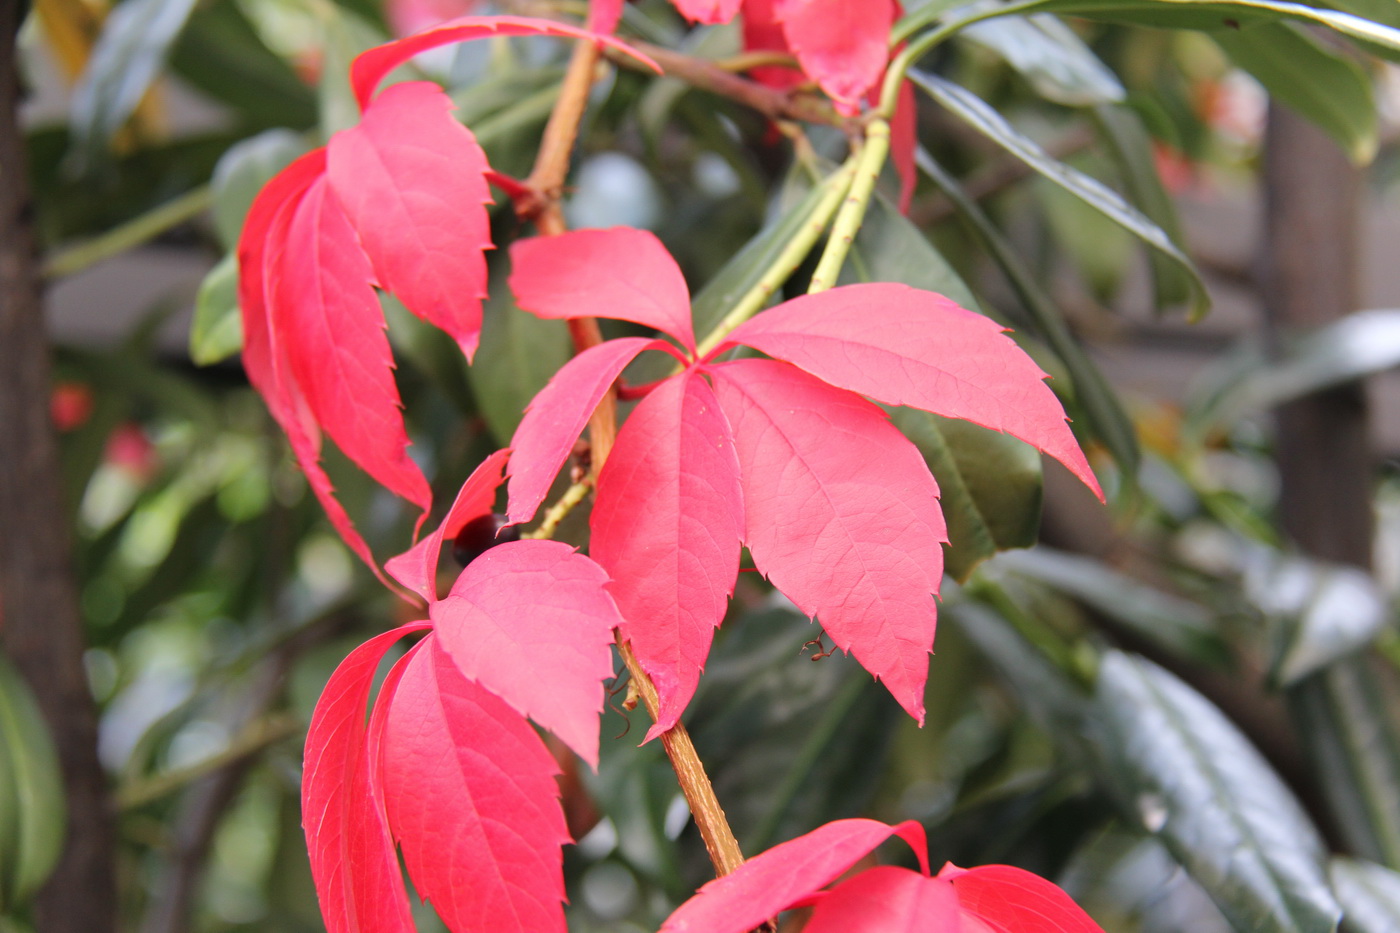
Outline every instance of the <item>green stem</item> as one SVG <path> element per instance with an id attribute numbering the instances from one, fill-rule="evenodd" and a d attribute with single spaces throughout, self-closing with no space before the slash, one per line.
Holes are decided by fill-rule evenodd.
<path id="1" fill-rule="evenodd" d="M 856 160 L 851 159 L 822 183 L 826 190 L 813 210 L 808 222 L 797 236 L 790 240 L 760 279 L 716 326 L 697 349 L 697 357 L 703 357 L 719 345 L 729 333 L 764 307 L 769 299 L 791 275 L 810 252 L 841 205 L 850 188 L 856 172 Z"/>
<path id="2" fill-rule="evenodd" d="M 206 184 L 195 188 L 186 193 L 86 242 L 57 252 L 44 265 L 44 276 L 50 279 L 73 275 L 107 259 L 142 245 L 173 228 L 192 219 L 207 210 L 212 205 L 212 189 Z"/>
<path id="3" fill-rule="evenodd" d="M 865 142 L 856 159 L 854 176 L 848 194 L 837 215 L 826 248 L 812 277 L 808 293 L 813 294 L 826 290 L 834 285 L 865 216 L 874 188 L 890 150 L 890 126 L 885 120 L 876 118 L 867 125 Z"/>
<path id="4" fill-rule="evenodd" d="M 120 788 L 114 796 L 117 810 L 129 810 L 163 797 L 230 764 L 302 731 L 302 723 L 293 716 L 275 715 L 251 724 L 223 750 L 203 760 L 144 779 L 138 779 Z"/>
<path id="5" fill-rule="evenodd" d="M 522 538 L 547 540 L 552 538 L 559 524 L 585 499 L 593 484 L 590 479 L 573 484 L 547 512 L 540 525 L 536 530 L 523 534 Z"/>

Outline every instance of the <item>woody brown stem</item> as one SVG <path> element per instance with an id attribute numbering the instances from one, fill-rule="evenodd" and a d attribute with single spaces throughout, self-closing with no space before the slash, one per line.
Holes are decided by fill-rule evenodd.
<path id="1" fill-rule="evenodd" d="M 599 60 L 599 49 L 590 43 L 580 43 L 575 49 L 557 101 L 547 125 L 534 167 L 525 184 L 530 194 L 516 201 L 517 214 L 533 221 L 542 236 L 560 235 L 567 230 L 560 203 L 571 154 Z M 743 862 L 742 854 L 687 731 L 679 723 L 660 737 L 718 875 L 725 875 Z M 616 391 L 609 393 L 591 416 L 589 430 L 593 477 L 597 477 L 609 455 L 616 435 Z M 658 718 L 659 696 L 652 680 L 637 660 L 628 642 L 619 637 L 618 648 L 652 718 Z M 568 323 L 576 354 L 601 343 L 603 338 L 596 318 L 570 319 Z"/>

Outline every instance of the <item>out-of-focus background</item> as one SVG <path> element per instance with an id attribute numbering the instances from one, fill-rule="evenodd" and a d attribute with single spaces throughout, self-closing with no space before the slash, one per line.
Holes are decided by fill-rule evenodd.
<path id="1" fill-rule="evenodd" d="M 1330 864 L 1338 892 L 1379 865 L 1400 870 L 1400 731 L 1395 718 L 1400 545 L 1400 71 L 1295 29 L 1282 39 L 1020 18 L 983 25 L 938 52 L 928 69 L 976 92 L 1038 149 L 1027 159 L 965 113 L 923 99 L 920 139 L 961 184 L 955 197 L 924 180 L 905 222 L 885 209 L 869 255 L 908 265 L 935 248 L 992 312 L 1049 308 L 1085 345 L 1098 386 L 1041 335 L 1029 345 L 1072 398 L 1111 496 L 1105 509 L 1047 465 L 1040 547 L 1007 551 L 948 583 L 922 732 L 849 660 L 802 654 L 815 629 L 758 581 L 744 581 L 688 722 L 748 853 L 843 815 L 923 820 L 936 860 L 1018 863 L 1060 880 L 1112 931 L 1231 930 L 1181 845 L 1160 835 L 1173 797 L 1084 737 L 1083 689 L 1097 669 L 1139 652 L 1203 698 L 1201 768 L 1238 738 L 1257 748 L 1239 787 L 1282 776 L 1328 851 L 1369 860 Z M 24 556 L 54 544 L 72 566 L 46 564 L 72 591 L 53 600 L 52 645 L 79 651 L 93 705 L 57 743 L 69 762 L 95 727 L 96 769 L 68 819 L 93 855 L 92 912 L 70 930 L 321 930 L 299 823 L 300 741 L 321 685 L 350 648 L 406 612 L 331 532 L 240 365 L 232 251 L 249 202 L 269 175 L 356 118 L 344 71 L 354 54 L 389 37 L 468 11 L 581 15 L 581 3 L 440 0 L 33 0 L 18 34 L 19 126 L 43 277 L 43 333 L 26 330 L 26 353 L 51 353 L 46 408 L 58 441 L 60 511 L 4 528 L 7 594 L 38 578 Z M 790 150 L 782 134 L 738 105 L 666 80 L 610 68 L 596 86 L 566 208 L 572 226 L 639 225 L 663 237 L 698 290 L 791 202 Z M 615 708 L 606 715 L 603 769 L 569 791 L 587 835 L 567 856 L 572 930 L 650 930 L 707 876 L 704 858 L 665 760 Z M 445 338 L 387 305 L 413 447 L 443 502 L 483 454 L 507 442 L 524 404 L 571 351 L 566 331 L 513 310 L 499 260 L 480 359 L 470 370 Z M 526 173 L 569 51 L 555 40 L 495 39 L 420 59 L 417 69 L 446 83 L 498 172 Z M 1082 191 L 1053 181 L 1052 160 L 1104 183 L 1180 239 L 1201 273 L 1214 310 L 1190 323 L 1179 272 Z M 330 451 L 330 468 L 343 500 L 381 559 L 407 547 L 413 515 Z M 666 2 L 630 5 L 622 32 L 712 59 L 738 52 L 737 26 L 690 29 Z M 14 483 L 31 451 L 0 435 L 0 483 Z M 6 933 L 61 909 L 44 897 L 0 919 Z M 1131 428 L 1116 444 L 1092 432 L 1107 405 Z M 989 526 L 992 544 L 1029 544 L 1036 528 Z M 45 655 L 4 621 L 6 652 Z M 0 396 L 27 392 L 17 366 L 0 371 Z M 1006 494 L 1041 499 L 1035 468 Z M 839 155 L 840 139 L 813 132 L 821 156 Z M 516 231 L 505 209 L 494 217 L 500 242 Z M 54 666 L 58 694 L 76 682 Z"/>

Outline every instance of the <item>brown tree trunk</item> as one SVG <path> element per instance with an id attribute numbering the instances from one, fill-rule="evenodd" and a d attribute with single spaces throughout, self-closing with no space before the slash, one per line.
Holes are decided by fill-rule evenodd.
<path id="1" fill-rule="evenodd" d="M 1259 264 L 1266 323 L 1275 344 L 1292 332 L 1330 323 L 1359 308 L 1360 172 L 1321 130 L 1276 104 L 1270 108 L 1265 144 L 1264 179 L 1265 217 Z M 1373 461 L 1364 384 L 1354 383 L 1302 398 L 1278 409 L 1276 449 L 1281 483 L 1279 514 L 1283 530 L 1305 553 L 1371 570 Z"/>
<path id="2" fill-rule="evenodd" d="M 63 501 L 58 447 L 48 416 L 50 371 L 22 136 L 16 117 L 20 94 L 15 44 L 21 5 L 14 0 L 0 0 L 0 621 L 0 644 L 32 687 L 55 740 L 64 776 L 68 816 L 68 840 L 58 868 L 38 897 L 34 910 L 40 933 L 102 933 L 114 930 L 116 901 L 112 825 L 105 781 L 96 753 L 96 715 L 83 664 L 84 643 L 71 558 L 69 512 Z"/>

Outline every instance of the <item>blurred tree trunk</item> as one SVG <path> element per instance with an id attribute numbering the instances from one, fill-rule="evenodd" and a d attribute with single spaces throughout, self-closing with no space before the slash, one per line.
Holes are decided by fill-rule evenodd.
<path id="1" fill-rule="evenodd" d="M 1359 308 L 1359 259 L 1361 173 L 1322 131 L 1285 108 L 1270 105 L 1264 155 L 1264 225 L 1259 262 L 1261 292 L 1268 331 L 1276 347 L 1290 333 L 1328 324 Z M 1284 531 L 1305 553 L 1371 570 L 1373 458 L 1364 385 L 1358 382 L 1311 395 L 1278 409 L 1276 449 L 1281 483 L 1279 518 Z"/>
<path id="2" fill-rule="evenodd" d="M 23 10 L 17 0 L 0 0 L 0 451 L 0 644 L 32 687 L 55 740 L 64 776 L 68 814 L 67 844 L 57 870 L 39 896 L 34 910 L 40 933 L 102 933 L 115 930 L 116 889 L 112 822 L 103 773 L 96 752 L 96 716 L 83 661 L 84 643 L 71 558 L 69 511 L 63 500 L 58 445 L 47 413 L 51 378 L 21 130 L 17 118 L 20 90 L 14 42 Z"/>

